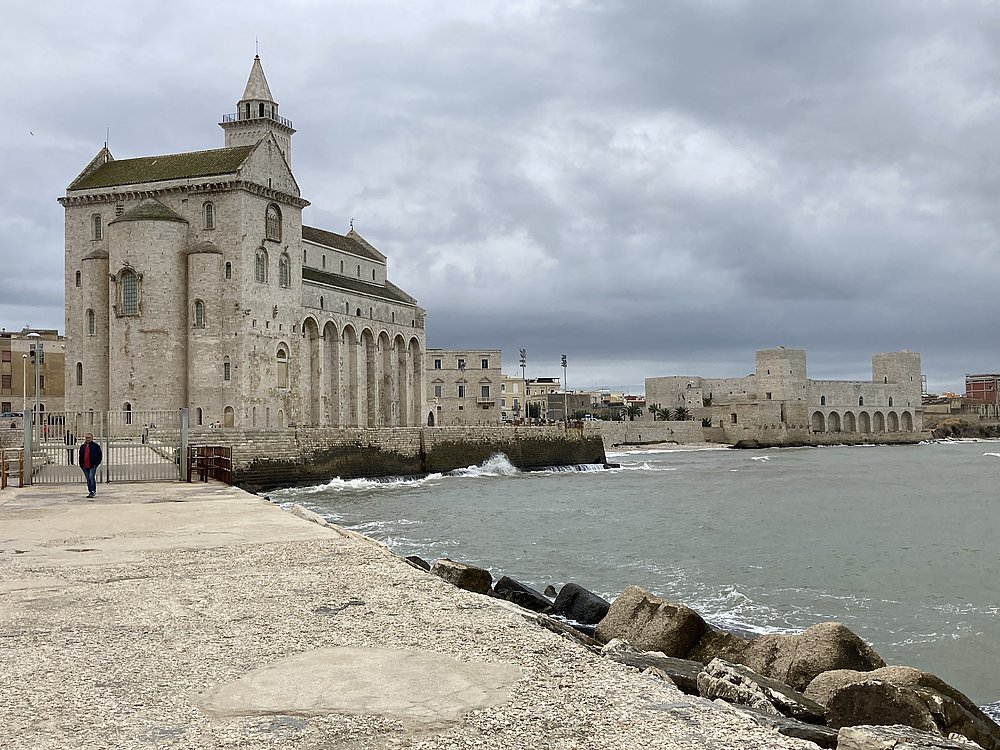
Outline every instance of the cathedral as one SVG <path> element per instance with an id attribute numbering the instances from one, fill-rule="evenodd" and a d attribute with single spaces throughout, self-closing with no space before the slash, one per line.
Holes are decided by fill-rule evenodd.
<path id="1" fill-rule="evenodd" d="M 255 428 L 298 426 L 363 427 L 416 426 L 426 423 L 424 311 L 414 299 L 388 280 L 388 259 L 352 228 L 345 235 L 303 224 L 302 211 L 311 204 L 302 197 L 291 168 L 293 125 L 279 113 L 257 56 L 235 112 L 223 116 L 224 147 L 211 150 L 116 160 L 105 145 L 58 199 L 65 209 L 66 408 L 70 411 L 140 411 L 189 409 L 191 425 Z"/>

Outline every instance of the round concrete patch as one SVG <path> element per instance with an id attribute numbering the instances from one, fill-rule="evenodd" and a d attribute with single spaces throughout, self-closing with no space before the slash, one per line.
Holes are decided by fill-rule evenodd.
<path id="1" fill-rule="evenodd" d="M 196 702 L 206 711 L 230 714 L 376 714 L 399 719 L 426 721 L 454 720 L 473 709 L 503 704 L 508 699 L 510 686 L 520 678 L 520 669 L 513 665 L 462 662 L 446 655 L 426 651 L 354 648 L 326 648 L 306 652 L 280 660 L 206 692 Z"/>

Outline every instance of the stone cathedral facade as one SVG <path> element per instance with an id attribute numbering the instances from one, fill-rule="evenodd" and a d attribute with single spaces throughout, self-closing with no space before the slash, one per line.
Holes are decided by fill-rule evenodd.
<path id="1" fill-rule="evenodd" d="M 416 426 L 426 423 L 424 309 L 387 278 L 388 259 L 351 228 L 346 235 L 304 225 L 301 214 L 308 205 L 291 171 L 293 124 L 279 114 L 257 56 L 236 112 L 223 116 L 224 147 L 213 150 L 116 160 L 105 146 L 70 185 L 60 203 L 65 207 L 66 409 L 73 411 L 190 409 L 191 424 L 257 428 L 291 426 Z"/>

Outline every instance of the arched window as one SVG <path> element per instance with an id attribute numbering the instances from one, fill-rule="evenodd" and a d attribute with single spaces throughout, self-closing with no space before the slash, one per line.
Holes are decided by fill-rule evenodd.
<path id="1" fill-rule="evenodd" d="M 321 309 L 325 309 L 324 300 L 325 299 L 321 296 L 320 295 L 319 301 L 319 305 Z"/>
<path id="2" fill-rule="evenodd" d="M 360 277 L 361 275 L 361 266 L 359 263 L 357 266 L 357 276 Z"/>
<path id="3" fill-rule="evenodd" d="M 370 307 L 369 312 L 369 318 L 372 319 L 373 319 L 373 307 Z"/>
<path id="4" fill-rule="evenodd" d="M 889 397 L 888 402 L 888 406 L 891 407 L 893 406 L 893 398 L 891 397 Z"/>
<path id="5" fill-rule="evenodd" d="M 859 406 L 863 406 L 864 405 L 864 401 L 863 396 L 860 396 L 859 399 L 858 404 Z"/>
<path id="6" fill-rule="evenodd" d="M 226 280 L 230 280 L 232 277 L 232 262 L 226 262 L 224 271 L 224 275 Z"/>
<path id="7" fill-rule="evenodd" d="M 372 270 L 372 280 L 375 281 L 376 279 L 376 270 L 374 267 Z"/>
<path id="8" fill-rule="evenodd" d="M 344 262 L 342 259 L 340 262 L 340 273 L 343 274 L 344 272 Z"/>
<path id="9" fill-rule="evenodd" d="M 356 310 L 356 316 L 360 317 L 361 315 L 361 310 L 362 309 L 358 308 Z"/>
<path id="10" fill-rule="evenodd" d="M 76 362 L 76 386 L 83 386 L 83 366 L 82 362 Z"/>
<path id="11" fill-rule="evenodd" d="M 88 309 L 86 312 L 86 325 L 87 335 L 92 336 L 96 334 L 96 316 L 93 309 Z"/>
<path id="12" fill-rule="evenodd" d="M 223 360 L 223 381 L 231 381 L 231 362 L 229 356 L 225 356 Z"/>
<path id="13" fill-rule="evenodd" d="M 82 286 L 81 279 L 81 273 L 79 270 L 75 272 L 75 284 L 76 288 L 80 288 Z"/>
<path id="14" fill-rule="evenodd" d="M 269 204 L 266 211 L 265 231 L 265 235 L 268 240 L 281 241 L 281 214 L 277 204 Z"/>
<path id="15" fill-rule="evenodd" d="M 290 260 L 288 254 L 282 254 L 279 260 L 279 286 L 283 288 L 288 288 L 290 285 Z"/>
<path id="16" fill-rule="evenodd" d="M 265 107 L 264 103 L 259 103 L 259 117 L 264 117 L 265 115 Z"/>
<path id="17" fill-rule="evenodd" d="M 101 214 L 94 214 L 92 217 L 92 240 L 103 240 L 103 224 Z"/>
<path id="18" fill-rule="evenodd" d="M 214 204 L 210 202 L 206 202 L 204 205 L 204 228 L 208 230 L 213 230 L 215 227 L 215 219 Z"/>
<path id="19" fill-rule="evenodd" d="M 821 406 L 825 406 L 826 404 L 826 398 L 824 394 L 821 398 L 820 402 Z"/>
<path id="20" fill-rule="evenodd" d="M 119 300 L 118 315 L 123 316 L 139 316 L 140 304 L 140 277 L 132 268 L 125 268 L 120 273 L 118 282 L 119 294 Z"/>
<path id="21" fill-rule="evenodd" d="M 259 283 L 267 283 L 267 253 L 263 248 L 259 248 L 256 253 L 255 266 L 255 280 Z"/>
<path id="22" fill-rule="evenodd" d="M 124 418 L 125 424 L 130 425 L 132 424 L 132 405 L 128 402 L 123 403 Z"/>
<path id="23" fill-rule="evenodd" d="M 196 300 L 194 304 L 194 328 L 205 328 L 205 303 L 201 300 Z"/>
<path id="24" fill-rule="evenodd" d="M 280 388 L 288 388 L 288 360 L 287 353 L 283 347 L 280 347 L 277 352 L 277 386 Z"/>
<path id="25" fill-rule="evenodd" d="M 201 407 L 196 408 L 196 424 L 199 426 L 203 425 L 203 411 Z"/>

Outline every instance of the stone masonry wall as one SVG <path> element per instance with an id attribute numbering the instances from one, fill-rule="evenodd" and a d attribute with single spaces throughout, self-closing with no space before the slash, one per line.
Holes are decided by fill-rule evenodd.
<path id="1" fill-rule="evenodd" d="M 263 430 L 228 429 L 220 430 L 191 430 L 190 445 L 221 445 L 233 448 L 234 483 L 252 491 L 262 491 L 279 487 L 320 483 L 335 477 L 343 478 L 420 475 L 446 471 L 482 463 L 496 453 L 503 453 L 520 469 L 534 469 L 548 466 L 606 462 L 604 446 L 597 432 L 553 427 L 354 428 L 294 428 Z"/>

